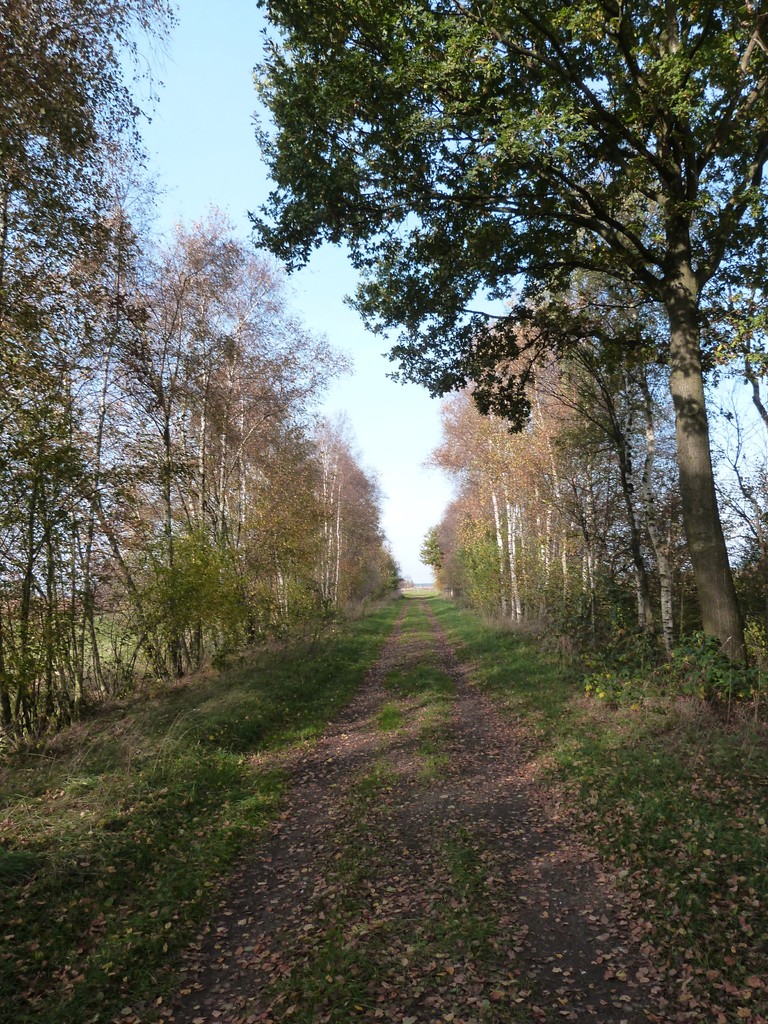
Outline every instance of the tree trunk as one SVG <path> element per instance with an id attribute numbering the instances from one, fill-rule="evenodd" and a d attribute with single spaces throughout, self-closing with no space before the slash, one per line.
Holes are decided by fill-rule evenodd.
<path id="1" fill-rule="evenodd" d="M 162 490 L 164 514 L 164 530 L 166 542 L 166 553 L 168 569 L 173 570 L 175 565 L 175 552 L 173 526 L 173 486 L 174 460 L 170 412 L 168 406 L 163 405 L 163 467 Z M 184 673 L 183 648 L 183 639 L 174 625 L 168 644 L 168 649 L 174 672 L 177 678 L 181 678 Z"/>
<path id="2" fill-rule="evenodd" d="M 635 574 L 638 626 L 644 632 L 649 633 L 653 631 L 654 621 L 649 576 L 642 548 L 642 539 L 637 517 L 634 498 L 633 463 L 630 441 L 619 420 L 618 414 L 612 405 L 606 409 L 609 418 L 611 434 L 610 439 L 613 443 L 618 461 L 621 490 L 624 503 L 629 531 L 630 548 Z"/>
<path id="3" fill-rule="evenodd" d="M 505 484 L 505 496 L 507 531 L 507 545 L 508 563 L 510 578 L 510 593 L 512 613 L 512 617 L 515 622 L 520 622 L 522 618 L 522 609 L 518 577 L 516 521 L 517 517 L 515 508 L 510 501 L 508 491 Z"/>
<path id="4" fill-rule="evenodd" d="M 581 513 L 583 538 L 585 543 L 585 557 L 583 571 L 583 578 L 588 597 L 588 614 L 591 631 L 594 635 L 597 618 L 597 590 L 595 568 L 596 561 L 595 552 L 596 522 L 593 487 L 593 468 L 590 461 L 585 467 L 587 485 L 585 489 L 584 507 Z"/>
<path id="5" fill-rule="evenodd" d="M 645 515 L 645 523 L 658 566 L 661 621 L 661 633 L 665 649 L 668 653 L 672 650 L 674 637 L 673 606 L 673 577 L 668 554 L 669 545 L 666 545 L 659 531 L 653 492 L 653 480 L 656 446 L 653 403 L 649 386 L 643 369 L 639 375 L 639 385 L 643 400 L 642 406 L 645 425 L 646 451 L 640 489 Z"/>
<path id="6" fill-rule="evenodd" d="M 0 294 L 5 287 L 5 272 L 8 244 L 9 222 L 9 213 L 10 189 L 6 184 L 0 197 Z"/>
<path id="7" fill-rule="evenodd" d="M 341 559 L 342 547 L 342 520 L 341 497 L 341 489 L 342 483 L 339 476 L 338 482 L 336 500 L 335 533 L 335 560 L 333 584 L 333 602 L 338 605 L 340 600 Z"/>
<path id="8" fill-rule="evenodd" d="M 742 619 L 737 600 L 717 503 L 712 465 L 702 369 L 696 281 L 689 269 L 668 290 L 665 302 L 670 328 L 670 389 L 675 411 L 677 454 L 683 521 L 705 633 L 718 638 L 725 654 L 737 662 L 744 664 L 746 657 Z"/>
<path id="9" fill-rule="evenodd" d="M 6 674 L 3 623 L 2 613 L 0 611 L 0 723 L 6 731 L 10 732 L 13 724 L 13 715 L 9 688 Z"/>
<path id="10" fill-rule="evenodd" d="M 197 527 L 202 531 L 205 527 L 205 522 L 207 491 L 207 440 L 208 422 L 207 418 L 208 408 L 208 400 L 210 385 L 210 373 L 206 370 L 204 374 L 204 378 L 198 437 L 198 451 L 197 455 L 198 469 L 198 508 L 197 512 L 198 520 Z"/>
<path id="11" fill-rule="evenodd" d="M 46 513 L 46 523 L 44 535 L 45 553 L 45 604 L 43 614 L 43 633 L 45 648 L 45 672 L 44 713 L 46 721 L 50 721 L 56 713 L 57 698 L 62 713 L 66 699 L 63 693 L 56 693 L 55 679 L 56 675 L 56 624 L 55 555 L 49 518 Z M 62 724 L 61 719 L 58 724 Z"/>
<path id="12" fill-rule="evenodd" d="M 550 592 L 552 558 L 551 531 L 553 508 L 552 504 L 548 502 L 546 506 L 544 533 L 540 543 L 541 559 L 543 567 L 543 585 L 541 589 L 539 601 L 539 615 L 542 620 L 546 617 L 548 596 Z"/>
<path id="13" fill-rule="evenodd" d="M 218 494 L 218 540 L 222 546 L 226 545 L 228 538 L 228 525 L 227 474 L 227 462 L 229 454 L 228 438 L 226 429 L 222 428 L 220 432 L 219 441 Z"/>
<path id="14" fill-rule="evenodd" d="M 494 520 L 496 541 L 498 552 L 498 566 L 500 593 L 500 606 L 502 615 L 506 618 L 507 612 L 507 598 L 504 563 L 505 563 L 504 541 L 502 532 L 498 498 L 495 492 L 491 491 L 491 498 Z"/>

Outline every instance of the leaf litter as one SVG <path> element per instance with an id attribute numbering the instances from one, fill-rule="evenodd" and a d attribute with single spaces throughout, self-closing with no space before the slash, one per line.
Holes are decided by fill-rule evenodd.
<path id="1" fill-rule="evenodd" d="M 382 1021 L 406 1024 L 595 1021 L 605 1024 L 681 1024 L 707 1020 L 660 962 L 638 909 L 593 850 L 576 836 L 554 795 L 537 785 L 524 732 L 500 717 L 491 700 L 474 689 L 425 602 L 408 601 L 363 689 L 320 740 L 294 754 L 287 804 L 267 838 L 256 844 L 228 883 L 222 908 L 184 957 L 183 982 L 174 997 L 123 1009 L 122 1024 L 280 1024 L 343 1024 L 348 1021 Z M 406 679 L 426 662 L 436 664 L 453 693 L 392 690 L 389 678 Z M 398 705 L 400 727 L 383 731 L 378 723 L 382 706 Z"/>

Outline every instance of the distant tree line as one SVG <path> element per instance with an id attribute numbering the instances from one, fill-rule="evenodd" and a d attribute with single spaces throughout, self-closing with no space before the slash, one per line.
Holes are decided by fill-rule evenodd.
<path id="1" fill-rule="evenodd" d="M 456 497 L 441 520 L 425 536 L 420 556 L 434 571 L 438 585 L 459 600 L 503 622 L 569 637 L 574 648 L 626 645 L 629 638 L 646 639 L 645 656 L 669 653 L 702 625 L 677 488 L 673 413 L 665 387 L 664 368 L 650 363 L 640 342 L 621 355 L 615 345 L 605 343 L 606 332 L 621 329 L 627 339 L 648 311 L 637 308 L 582 280 L 578 296 L 602 297 L 600 322 L 590 334 L 582 311 L 580 340 L 558 351 L 558 332 L 541 323 L 519 339 L 520 354 L 510 371 L 528 379 L 525 394 L 531 410 L 525 429 L 514 433 L 498 415 L 480 415 L 469 388 L 443 402 L 441 441 L 430 459 L 456 482 Z M 766 425 L 759 414 L 763 384 L 755 377 L 750 403 L 728 388 L 728 376 L 722 378 L 723 409 L 715 408 L 720 502 L 733 555 L 738 596 L 746 614 L 747 643 L 751 659 L 766 667 L 768 553 L 765 530 L 768 514 Z M 734 364 L 729 341 L 726 365 L 734 384 L 742 378 L 744 365 Z"/>

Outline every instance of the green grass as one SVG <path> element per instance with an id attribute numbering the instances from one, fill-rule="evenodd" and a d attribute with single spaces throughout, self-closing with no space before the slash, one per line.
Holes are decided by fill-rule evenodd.
<path id="1" fill-rule="evenodd" d="M 285 779 L 263 759 L 252 755 L 285 748 L 316 736 L 362 682 L 366 669 L 374 662 L 397 614 L 399 603 L 393 603 L 313 644 L 260 653 L 248 665 L 214 678 L 198 678 L 152 699 L 132 699 L 28 750 L 6 757 L 0 765 L 0 820 L 4 821 L 0 851 L 0 918 L 4 922 L 0 947 L 0 1016 L 18 1023 L 43 1020 L 48 1024 L 80 1024 L 111 1019 L 124 1004 L 173 987 L 174 954 L 186 946 L 212 906 L 219 880 L 279 807 Z"/>
<path id="2" fill-rule="evenodd" d="M 428 784 L 440 775 L 448 764 L 448 758 L 444 750 L 444 736 L 455 691 L 455 683 L 444 669 L 434 631 L 421 599 L 424 595 L 420 592 L 413 596 L 406 596 L 406 614 L 403 621 L 402 643 L 418 646 L 418 658 L 409 660 L 405 667 L 395 667 L 384 676 L 383 684 L 393 695 L 402 699 L 411 699 L 419 716 L 418 749 L 421 761 L 420 777 L 423 784 Z M 384 708 L 396 708 L 397 704 L 387 704 Z M 401 727 L 405 720 L 401 710 Z"/>
<path id="3" fill-rule="evenodd" d="M 677 981 L 729 1011 L 746 1006 L 764 1014 L 768 1008 L 768 990 L 746 984 L 765 973 L 768 951 L 768 741 L 764 728 L 755 723 L 726 724 L 716 713 L 696 700 L 671 699 L 652 707 L 612 707 L 585 697 L 583 680 L 562 670 L 557 658 L 540 653 L 534 642 L 508 630 L 488 627 L 475 615 L 434 597 L 430 605 L 464 661 L 471 665 L 474 684 L 496 697 L 508 714 L 523 723 L 543 775 L 556 779 L 570 794 L 578 823 L 617 866 L 642 915 L 653 922 L 653 939 L 679 973 Z"/>
<path id="4" fill-rule="evenodd" d="M 402 697 L 416 696 L 423 698 L 424 702 L 432 700 L 439 701 L 450 697 L 454 691 L 454 686 L 452 681 L 442 669 L 426 662 L 414 667 L 413 671 L 396 669 L 388 673 L 384 679 L 384 685 L 392 692 Z"/>
<path id="5" fill-rule="evenodd" d="M 396 730 L 402 727 L 404 719 L 403 714 L 399 706 L 393 703 L 387 703 L 380 709 L 377 720 L 378 728 L 384 732 Z"/>

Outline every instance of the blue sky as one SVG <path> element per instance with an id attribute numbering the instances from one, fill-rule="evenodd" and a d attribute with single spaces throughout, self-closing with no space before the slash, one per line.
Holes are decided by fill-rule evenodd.
<path id="1" fill-rule="evenodd" d="M 253 0 L 179 0 L 178 21 L 156 73 L 162 82 L 158 104 L 143 136 L 150 156 L 150 169 L 160 188 L 159 216 L 161 229 L 180 219 L 189 221 L 202 217 L 212 204 L 224 210 L 246 236 L 250 229 L 246 211 L 258 208 L 270 189 L 254 136 L 252 117 L 256 104 L 251 71 L 260 54 L 262 17 Z M 355 373 L 334 386 L 324 409 L 327 415 L 346 412 L 365 466 L 377 473 L 384 495 L 383 526 L 402 571 L 417 581 L 430 581 L 429 571 L 419 562 L 418 551 L 427 528 L 437 523 L 450 496 L 450 485 L 440 474 L 422 465 L 439 440 L 439 404 L 416 386 L 395 384 L 386 376 L 394 367 L 383 354 L 387 342 L 366 332 L 357 315 L 343 301 L 355 288 L 355 275 L 342 253 L 329 247 L 318 252 L 308 266 L 291 277 L 295 306 L 313 331 L 323 334 L 353 358 Z"/>

